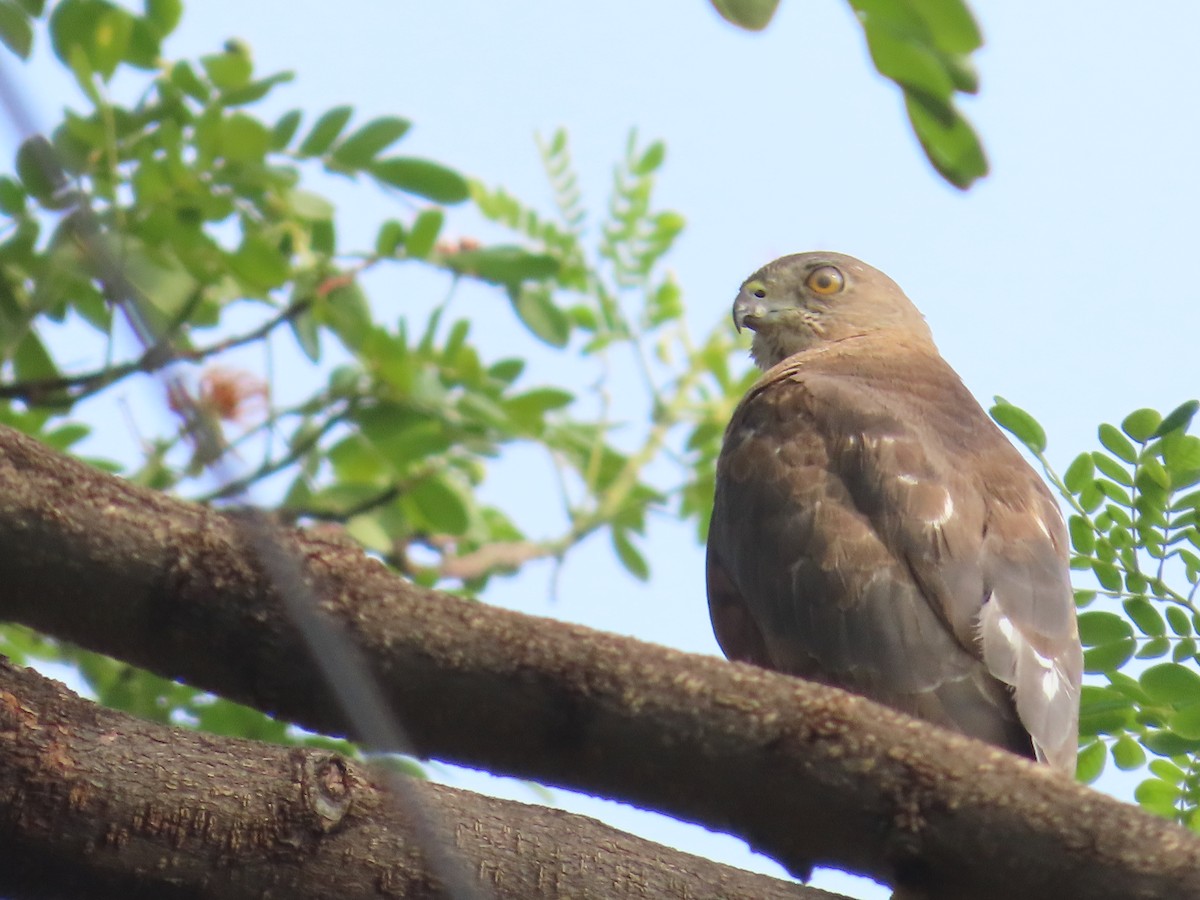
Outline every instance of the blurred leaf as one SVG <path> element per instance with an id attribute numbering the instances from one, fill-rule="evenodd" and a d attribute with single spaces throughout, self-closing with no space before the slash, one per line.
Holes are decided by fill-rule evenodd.
<path id="1" fill-rule="evenodd" d="M 381 152 L 403 137 L 412 125 L 409 121 L 396 117 L 380 117 L 369 122 L 350 135 L 333 151 L 332 158 L 333 162 L 351 169 L 357 169 L 365 167 Z"/>
<path id="2" fill-rule="evenodd" d="M 665 145 L 660 141 L 655 141 L 646 148 L 631 168 L 632 173 L 637 176 L 644 177 L 653 173 L 661 166 L 665 158 Z"/>
<path id="3" fill-rule="evenodd" d="M 253 70 L 252 62 L 247 53 L 234 50 L 202 57 L 200 61 L 210 81 L 223 93 L 247 86 Z"/>
<path id="4" fill-rule="evenodd" d="M 1180 789 L 1176 786 L 1157 779 L 1149 779 L 1140 783 L 1135 790 L 1135 798 L 1139 804 L 1148 810 L 1164 817 L 1173 817 L 1174 806 L 1180 796 Z"/>
<path id="5" fill-rule="evenodd" d="M 1094 781 L 1102 774 L 1105 764 L 1107 755 L 1105 746 L 1102 741 L 1092 741 L 1081 748 L 1077 759 L 1076 780 L 1085 783 L 1090 783 Z"/>
<path id="6" fill-rule="evenodd" d="M 554 304 L 548 292 L 528 285 L 517 289 L 510 289 L 508 293 L 514 309 L 520 319 L 532 333 L 548 344 L 555 347 L 566 347 L 570 336 L 570 322 L 566 314 Z"/>
<path id="7" fill-rule="evenodd" d="M 514 286 L 523 281 L 538 281 L 555 276 L 559 270 L 559 262 L 555 257 L 545 254 L 534 254 L 516 246 L 495 246 L 482 249 L 449 254 L 443 257 L 444 264 L 458 273 L 475 277 L 501 285 Z"/>
<path id="8" fill-rule="evenodd" d="M 776 10 L 779 0 L 711 0 L 712 5 L 721 16 L 731 23 L 745 29 L 757 31 L 762 30 L 768 25 Z"/>
<path id="9" fill-rule="evenodd" d="M 622 529 L 612 528 L 611 533 L 612 543 L 617 556 L 623 567 L 639 581 L 648 581 L 650 574 L 649 566 L 641 552 L 634 546 L 628 532 Z"/>
<path id="10" fill-rule="evenodd" d="M 420 481 L 409 493 L 410 498 L 420 511 L 428 526 L 437 533 L 456 535 L 464 533 L 470 524 L 469 512 L 461 494 L 440 477 L 434 476 Z"/>
<path id="11" fill-rule="evenodd" d="M 281 150 L 287 147 L 298 129 L 302 119 L 302 111 L 293 109 L 286 113 L 277 120 L 270 133 L 270 147 L 275 150 Z"/>
<path id="12" fill-rule="evenodd" d="M 266 291 L 282 285 L 288 278 L 290 271 L 289 262 L 273 243 L 258 235 L 248 235 L 235 253 L 230 256 L 229 261 L 231 268 L 242 281 L 257 291 Z"/>
<path id="13" fill-rule="evenodd" d="M 45 205 L 49 205 L 60 185 L 61 174 L 55 162 L 55 151 L 47 140 L 39 135 L 35 135 L 22 142 L 17 152 L 16 163 L 16 171 L 26 191 Z"/>
<path id="14" fill-rule="evenodd" d="M 1196 698 L 1196 701 L 1171 715 L 1168 721 L 1170 729 L 1184 739 L 1195 740 L 1200 740 L 1200 698 Z"/>
<path id="15" fill-rule="evenodd" d="M 175 30 L 182 17 L 183 11 L 183 0 L 145 0 L 146 17 L 154 26 L 160 36 L 166 36 Z"/>
<path id="16" fill-rule="evenodd" d="M 427 258 L 432 251 L 442 226 L 444 215 L 440 209 L 427 209 L 420 213 L 412 226 L 405 244 L 406 253 L 411 258 Z"/>
<path id="17" fill-rule="evenodd" d="M 420 159 L 396 157 L 373 160 L 366 168 L 368 172 L 381 182 L 418 196 L 443 204 L 457 204 L 469 198 L 469 189 L 466 180 L 455 171 L 436 163 Z"/>
<path id="18" fill-rule="evenodd" d="M 301 144 L 297 152 L 302 156 L 319 156 L 325 153 L 337 138 L 349 120 L 353 112 L 353 108 L 349 106 L 339 106 L 329 110 L 320 117 Z"/>
<path id="19" fill-rule="evenodd" d="M 23 59 L 28 58 L 32 48 L 33 36 L 32 27 L 26 13 L 18 6 L 8 0 L 0 0 L 0 41 L 14 53 Z"/>

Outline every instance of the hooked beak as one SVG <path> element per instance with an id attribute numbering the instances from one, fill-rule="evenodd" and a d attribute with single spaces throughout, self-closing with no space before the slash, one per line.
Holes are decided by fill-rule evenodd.
<path id="1" fill-rule="evenodd" d="M 756 330 L 768 316 L 772 310 L 767 299 L 754 296 L 753 292 L 743 289 L 735 301 L 732 312 L 733 321 L 738 332 L 745 328 Z"/>

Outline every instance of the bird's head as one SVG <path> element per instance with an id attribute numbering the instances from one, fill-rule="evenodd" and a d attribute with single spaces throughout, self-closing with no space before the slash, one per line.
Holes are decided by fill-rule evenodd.
<path id="1" fill-rule="evenodd" d="M 825 343 L 893 329 L 932 342 L 932 336 L 921 314 L 891 278 L 851 256 L 830 252 L 809 252 L 782 257 L 761 268 L 743 283 L 733 307 L 733 321 L 739 332 L 744 326 L 755 332 L 751 353 L 757 365 L 764 371 L 792 355 Z"/>

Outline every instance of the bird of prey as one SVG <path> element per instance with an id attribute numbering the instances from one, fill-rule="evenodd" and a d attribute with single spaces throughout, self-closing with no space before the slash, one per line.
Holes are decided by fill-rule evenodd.
<path id="1" fill-rule="evenodd" d="M 937 350 L 923 316 L 890 277 L 850 256 L 814 251 L 777 259 L 744 281 L 733 308 L 734 325 L 754 330 L 752 356 L 764 373 L 742 400 L 729 423 L 718 463 L 714 508 L 707 548 L 707 586 L 713 629 L 726 656 L 843 688 L 1074 774 L 1082 658 L 1068 568 L 1068 541 L 1060 511 L 1044 483 L 987 416 Z"/>

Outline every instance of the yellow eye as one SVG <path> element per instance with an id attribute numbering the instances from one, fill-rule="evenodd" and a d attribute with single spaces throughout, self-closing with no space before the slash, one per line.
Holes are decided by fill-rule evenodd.
<path id="1" fill-rule="evenodd" d="M 828 296 L 840 292 L 844 287 L 844 278 L 842 274 L 835 266 L 822 266 L 812 271 L 808 276 L 805 283 L 809 290 L 819 295 Z"/>

